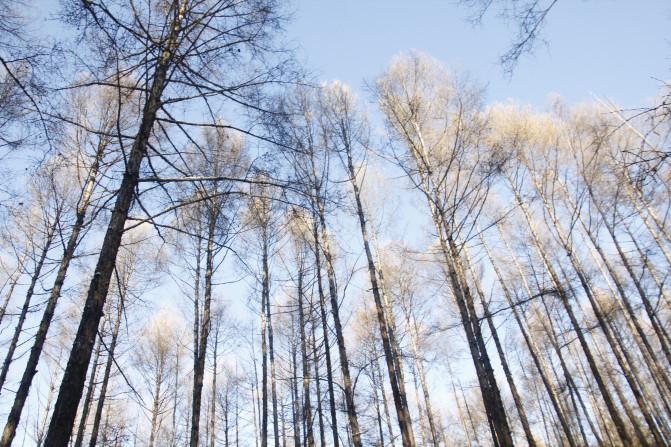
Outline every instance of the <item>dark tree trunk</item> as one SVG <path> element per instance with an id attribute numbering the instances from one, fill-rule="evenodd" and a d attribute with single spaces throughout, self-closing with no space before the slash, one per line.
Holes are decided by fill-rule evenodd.
<path id="1" fill-rule="evenodd" d="M 402 362 L 392 349 L 390 339 L 395 339 L 395 334 L 385 312 L 378 283 L 378 274 L 371 250 L 365 214 L 360 195 L 360 191 L 353 163 L 351 146 L 346 146 L 347 166 L 349 177 L 349 181 L 352 187 L 355 200 L 360 229 L 367 261 L 370 282 L 376 308 L 376 314 L 382 342 L 387 369 L 398 420 L 403 447 L 414 447 L 415 442 L 411 419 L 403 380 L 399 380 L 402 375 Z"/>
<path id="2" fill-rule="evenodd" d="M 310 367 L 308 358 L 307 347 L 308 341 L 306 335 L 306 327 L 307 321 L 305 317 L 304 304 L 304 273 L 303 260 L 301 255 L 298 274 L 298 287 L 297 291 L 298 301 L 299 325 L 302 362 L 303 401 L 302 412 L 302 418 L 305 422 L 306 447 L 314 447 L 315 443 L 313 429 L 313 420 L 310 395 Z"/>
<path id="3" fill-rule="evenodd" d="M 31 385 L 33 378 L 36 373 L 40 358 L 51 322 L 53 318 L 70 263 L 74 255 L 84 223 L 87 210 L 98 174 L 99 167 L 106 145 L 100 145 L 84 187 L 76 214 L 76 219 L 62 257 L 56 276 L 53 287 L 51 291 L 27 361 L 26 366 L 3 432 L 0 447 L 8 447 L 12 444 Z"/>
<path id="4" fill-rule="evenodd" d="M 120 327 L 123 315 L 125 296 L 125 291 L 122 291 L 119 297 L 116 319 L 114 323 L 111 342 L 108 348 L 108 356 L 104 372 L 93 422 L 93 426 L 89 443 L 89 447 L 96 447 L 97 443 L 99 429 L 106 397 L 107 390 L 113 364 L 115 360 L 114 356 L 115 354 Z M 127 284 L 118 286 L 120 289 L 125 288 Z M 117 281 L 120 281 L 118 274 Z"/>
<path id="5" fill-rule="evenodd" d="M 178 35 L 181 31 L 182 3 L 174 20 L 171 24 L 166 44 L 156 66 L 146 101 L 144 105 L 139 129 L 129 154 L 122 181 L 117 193 L 116 200 L 88 292 L 83 312 L 59 391 L 45 442 L 50 447 L 66 447 L 71 434 L 78 405 L 83 391 L 87 367 L 90 361 L 97 329 L 101 318 L 117 256 L 129 211 L 133 202 L 140 175 L 140 166 L 147 153 L 148 141 L 161 103 L 161 99 L 175 50 L 178 44 Z"/>
<path id="6" fill-rule="evenodd" d="M 214 203 L 211 203 L 208 210 L 208 234 L 206 252 L 206 266 L 204 280 L 203 310 L 199 333 L 199 340 L 197 356 L 197 360 L 194 372 L 190 441 L 190 447 L 198 447 L 200 435 L 200 417 L 205 364 L 209 334 L 211 327 L 211 314 L 210 314 L 212 295 L 212 284 L 215 245 L 215 231 L 219 214 L 218 206 Z"/>
<path id="7" fill-rule="evenodd" d="M 74 447 L 80 447 L 83 445 L 83 441 L 86 429 L 87 421 L 96 386 L 96 380 L 102 343 L 100 339 L 98 339 L 97 346 L 88 383 L 87 390 L 82 408 L 82 412 L 79 423 L 77 433 L 74 444 Z"/>
<path id="8" fill-rule="evenodd" d="M 315 257 L 316 279 L 318 287 L 320 313 L 322 325 L 322 335 L 325 352 L 325 356 L 327 373 L 327 388 L 329 397 L 332 434 L 334 447 L 338 447 L 339 443 L 336 408 L 332 365 L 330 351 L 328 324 L 326 309 L 325 298 L 322 281 L 321 266 L 321 253 L 318 232 L 317 221 L 314 219 L 313 226 L 314 250 Z"/>
<path id="9" fill-rule="evenodd" d="M 26 294 L 15 328 L 14 333 L 9 345 L 4 362 L 0 371 L 0 393 L 4 386 L 15 351 L 18 345 L 19 339 L 23 330 L 23 326 L 27 317 L 35 290 L 36 285 L 41 275 L 44 264 L 55 235 L 56 230 L 60 223 L 60 210 L 54 217 L 54 221 L 46 230 L 43 247 L 41 248 L 39 257 L 35 265 L 35 268 L 31 276 L 31 281 Z"/>
<path id="10" fill-rule="evenodd" d="M 338 347 L 339 357 L 343 378 L 343 387 L 348 418 L 352 436 L 352 442 L 355 447 L 362 447 L 361 440 L 361 436 L 356 409 L 354 401 L 354 392 L 350 373 L 348 356 L 345 344 L 340 314 L 334 266 L 330 249 L 324 212 L 322 203 L 318 203 L 318 214 L 322 236 L 321 241 L 321 248 L 324 254 L 329 288 L 329 293 L 331 312 L 333 319 L 336 338 L 336 343 Z M 316 195 L 319 196 L 319 190 Z"/>

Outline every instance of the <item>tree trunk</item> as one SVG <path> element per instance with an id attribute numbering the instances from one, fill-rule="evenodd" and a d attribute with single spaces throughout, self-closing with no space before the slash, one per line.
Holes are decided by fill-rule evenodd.
<path id="1" fill-rule="evenodd" d="M 35 269 L 31 276 L 31 281 L 26 293 L 26 296 L 15 327 L 14 333 L 9 345 L 4 362 L 0 371 L 0 393 L 2 392 L 9 370 L 9 368 L 13 360 L 13 356 L 18 345 L 19 339 L 23 330 L 23 326 L 27 317 L 30 308 L 30 304 L 34 294 L 36 284 L 40 276 L 57 228 L 60 224 L 60 209 L 54 217 L 54 221 L 46 230 L 43 246 L 38 259 L 35 265 Z"/>
<path id="2" fill-rule="evenodd" d="M 16 269 L 13 273 L 8 279 L 10 286 L 2 305 L 0 308 L 0 323 L 2 322 L 6 313 L 6 310 L 13 295 L 14 290 L 16 287 L 22 275 L 22 270 L 24 269 L 24 265 L 26 256 L 25 254 L 18 260 Z"/>
<path id="3" fill-rule="evenodd" d="M 319 424 L 320 446 L 325 446 L 326 444 L 325 428 L 322 405 L 322 398 L 320 381 L 319 362 L 316 339 L 316 331 L 314 317 L 311 311 L 311 340 L 313 361 L 315 382 L 317 412 Z"/>
<path id="4" fill-rule="evenodd" d="M 108 356 L 99 394 L 96 410 L 94 417 L 93 426 L 89 443 L 89 447 L 96 447 L 99 429 L 106 397 L 107 390 L 115 353 L 125 302 L 125 290 L 121 290 L 127 287 L 128 278 L 124 278 L 124 284 L 119 286 L 121 291 L 117 305 L 117 314 L 112 333 L 112 337 L 108 351 Z M 117 272 L 117 282 L 120 280 Z"/>
<path id="5" fill-rule="evenodd" d="M 300 255 L 298 277 L 298 288 L 297 290 L 300 338 L 302 362 L 302 375 L 303 395 L 302 418 L 305 422 L 306 447 L 315 447 L 313 424 L 310 394 L 310 370 L 307 349 L 307 340 L 305 327 L 307 323 L 304 310 L 304 274 L 303 259 Z"/>
<path id="6" fill-rule="evenodd" d="M 165 365 L 165 357 L 161 352 L 156 373 L 156 380 L 153 392 L 153 399 L 150 423 L 150 435 L 148 447 L 154 447 L 158 429 L 158 421 L 161 397 L 161 387 L 162 377 L 164 373 Z"/>
<path id="7" fill-rule="evenodd" d="M 506 301 L 511 309 L 513 315 L 527 346 L 530 354 L 550 399 L 563 431 L 571 447 L 578 447 L 573 437 L 566 417 L 555 389 L 550 379 L 549 374 L 538 349 L 532 337 L 529 333 L 512 298 L 512 295 L 506 284 L 503 275 L 494 259 L 490 250 L 485 240 L 481 236 L 481 241 L 502 289 Z M 503 233 L 499 227 L 499 231 L 502 240 L 514 262 L 525 285 L 528 294 L 531 299 L 531 292 L 527 284 L 522 270 L 512 252 L 507 241 L 503 236 Z"/>
<path id="8" fill-rule="evenodd" d="M 220 329 L 219 324 L 219 320 L 217 320 L 216 325 L 213 352 L 213 372 L 211 385 L 212 387 L 212 400 L 210 412 L 210 447 L 215 447 L 216 443 L 216 433 L 215 429 L 216 425 L 216 403 L 217 389 L 218 355 L 219 333 Z M 227 388 L 225 396 L 226 402 L 225 415 L 226 421 L 228 414 L 228 390 Z M 226 445 L 228 445 L 227 437 L 228 435 L 228 426 L 226 422 L 225 432 L 226 438 Z"/>
<path id="9" fill-rule="evenodd" d="M 320 313 L 322 325 L 322 335 L 325 352 L 325 356 L 327 372 L 327 389 L 329 397 L 332 435 L 333 443 L 334 447 L 339 447 L 339 442 L 337 420 L 333 373 L 330 351 L 328 324 L 326 309 L 325 298 L 322 281 L 321 266 L 321 254 L 318 232 L 317 222 L 315 218 L 313 222 L 314 252 L 315 256 L 316 280 L 318 287 Z"/>
<path id="10" fill-rule="evenodd" d="M 492 317 L 483 291 L 475 271 L 466 246 L 463 247 L 466 264 L 468 264 L 472 279 L 475 286 L 476 292 L 480 300 L 491 335 L 494 341 L 498 356 L 513 398 L 525 436 L 530 447 L 535 447 L 536 443 L 530 428 L 527 416 L 520 396 L 498 335 L 498 331 Z"/>
<path id="11" fill-rule="evenodd" d="M 280 443 L 278 413 L 277 389 L 276 380 L 276 371 L 274 347 L 274 338 L 272 322 L 272 316 L 270 298 L 270 279 L 268 247 L 268 242 L 267 235 L 263 235 L 263 257 L 262 261 L 263 267 L 262 290 L 262 299 L 265 299 L 265 306 L 268 343 L 268 349 L 271 373 L 271 393 L 273 416 L 273 421 L 274 447 L 280 447 Z"/>
<path id="12" fill-rule="evenodd" d="M 349 363 L 340 317 L 339 304 L 335 273 L 327 229 L 323 204 L 317 199 L 317 208 L 319 221 L 321 232 L 321 248 L 324 255 L 327 273 L 327 278 L 329 286 L 329 293 L 331 312 L 333 319 L 336 338 L 336 343 L 338 347 L 340 364 L 343 378 L 343 388 L 350 429 L 352 433 L 352 441 L 355 447 L 362 447 L 361 436 L 356 409 L 354 401 L 354 394 L 352 382 L 350 374 Z M 320 191 L 316 190 L 316 197 L 320 197 Z"/>
<path id="13" fill-rule="evenodd" d="M 349 181 L 352 187 L 355 200 L 360 229 L 367 261 L 370 282 L 375 304 L 378 324 L 382 340 L 383 349 L 398 420 L 403 447 L 415 447 L 415 442 L 410 412 L 408 406 L 404 383 L 398 378 L 403 376 L 399 372 L 403 366 L 399 357 L 393 354 L 390 338 L 395 337 L 394 332 L 386 317 L 378 284 L 378 274 L 370 246 L 365 214 L 360 195 L 360 191 L 353 163 L 351 146 L 347 145 L 346 149 L 347 157 L 347 166 L 349 177 Z M 434 434 L 433 422 L 430 422 Z"/>
<path id="14" fill-rule="evenodd" d="M 515 195 L 517 203 L 522 211 L 534 241 L 534 244 L 543 262 L 545 268 L 551 279 L 557 294 L 569 318 L 578 338 L 593 376 L 615 426 L 619 436 L 624 444 L 630 445 L 632 441 L 627 431 L 623 421 L 606 385 L 602 375 L 596 363 L 583 332 L 576 317 L 567 295 L 563 287 L 542 246 L 536 230 L 526 207 L 514 186 L 513 182 L 509 178 L 509 183 Z"/>
<path id="15" fill-rule="evenodd" d="M 129 154 L 122 181 L 117 193 L 116 200 L 88 292 L 79 326 L 61 384 L 45 442 L 50 447 L 66 447 L 72 430 L 77 409 L 84 387 L 86 371 L 91 358 L 96 333 L 102 314 L 117 256 L 129 211 L 135 196 L 135 189 L 138 184 L 141 164 L 146 155 L 149 138 L 156 118 L 167 77 L 177 45 L 186 2 L 181 0 L 176 9 L 176 16 L 171 24 L 165 46 L 157 62 L 146 101 L 144 105 L 139 129 Z"/>
<path id="16" fill-rule="evenodd" d="M 98 175 L 99 167 L 107 145 L 101 143 L 98 147 L 95 157 L 81 195 L 76 214 L 76 219 L 66 246 L 44 311 L 23 374 L 22 378 L 6 423 L 0 443 L 0 447 L 8 447 L 12 444 L 21 416 L 39 361 L 56 308 L 69 267 L 80 239 L 81 232 L 84 227 L 84 221 Z M 15 283 L 14 281 L 10 290 L 10 295 Z M 4 312 L 3 306 L 0 322 Z"/>
<path id="17" fill-rule="evenodd" d="M 206 267 L 204 279 L 204 288 L 202 318 L 199 333 L 199 342 L 197 356 L 197 362 L 195 366 L 193 384 L 192 412 L 190 440 L 190 447 L 198 447 L 200 435 L 200 420 L 202 393 L 203 387 L 205 364 L 209 334 L 211 327 L 211 317 L 210 312 L 212 296 L 212 282 L 214 258 L 214 245 L 215 231 L 219 214 L 218 206 L 214 203 L 211 203 L 208 210 L 208 235 L 206 251 Z"/>
<path id="18" fill-rule="evenodd" d="M 101 346 L 102 344 L 100 338 L 98 341 L 90 375 L 86 394 L 82 408 L 82 412 L 79 423 L 77 433 L 75 440 L 74 447 L 82 447 L 86 428 L 88 416 L 96 386 L 96 379 L 98 367 L 98 363 L 101 351 Z"/>

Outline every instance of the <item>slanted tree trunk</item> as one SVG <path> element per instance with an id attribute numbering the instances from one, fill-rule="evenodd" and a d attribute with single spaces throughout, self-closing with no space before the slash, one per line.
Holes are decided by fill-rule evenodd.
<path id="1" fill-rule="evenodd" d="M 94 393 L 95 393 L 97 372 L 99 364 L 98 364 L 101 351 L 102 342 L 98 339 L 96 350 L 91 370 L 86 393 L 82 408 L 82 411 L 74 444 L 74 447 L 82 447 L 87 424 L 87 421 Z"/>
<path id="2" fill-rule="evenodd" d="M 348 356 L 343 333 L 342 324 L 340 318 L 339 304 L 334 265 L 330 247 L 329 237 L 327 231 L 324 207 L 319 198 L 321 193 L 317 188 L 316 195 L 317 215 L 319 222 L 321 233 L 320 244 L 325 260 L 329 290 L 330 304 L 339 355 L 340 366 L 342 371 L 343 381 L 343 388 L 350 429 L 351 429 L 352 441 L 355 447 L 362 447 L 361 438 L 361 434 L 354 399 L 354 392 L 350 373 Z"/>
<path id="3" fill-rule="evenodd" d="M 498 335 L 498 331 L 491 315 L 488 304 L 471 260 L 467 247 L 463 246 L 465 261 L 468 265 L 475 288 L 484 312 L 485 316 L 492 338 L 494 341 L 498 356 L 513 398 L 525 436 L 530 447 L 535 447 L 536 443 L 530 428 L 527 416 L 523 405 L 515 382 Z"/>
<path id="4" fill-rule="evenodd" d="M 611 330 L 610 325 L 603 313 L 594 295 L 591 283 L 586 274 L 580 262 L 576 257 L 568 236 L 564 233 L 554 209 L 549 203 L 538 181 L 532 174 L 532 181 L 542 200 L 545 209 L 553 225 L 558 240 L 578 277 L 581 286 L 587 297 L 593 312 L 604 335 L 630 388 L 632 393 L 657 444 L 662 445 L 663 441 L 654 421 L 648 411 L 641 392 L 632 375 L 629 365 L 630 361 L 626 361 L 629 357 L 626 347 L 620 351 L 621 347 L 617 342 Z M 643 436 L 637 418 L 629 419 L 635 430 L 640 445 L 648 445 L 647 439 Z"/>
<path id="5" fill-rule="evenodd" d="M 112 367 L 115 361 L 115 354 L 125 303 L 125 296 L 128 285 L 128 278 L 123 278 L 123 283 L 119 283 L 122 281 L 117 272 L 116 278 L 120 292 L 117 307 L 117 313 L 112 332 L 112 336 L 108 350 L 108 356 L 104 372 L 100 390 L 89 443 L 89 447 L 97 447 L 97 442 L 99 429 L 106 397 L 107 390 L 111 373 Z"/>
<path id="6" fill-rule="evenodd" d="M 23 254 L 17 262 L 16 270 L 12 273 L 8 279 L 10 285 L 2 305 L 0 308 L 0 324 L 2 321 L 6 313 L 6 310 L 13 295 L 15 289 L 21 277 L 25 262 L 26 254 Z"/>
<path id="7" fill-rule="evenodd" d="M 361 198 L 360 188 L 356 177 L 356 173 L 353 163 L 352 148 L 347 129 L 342 130 L 347 162 L 348 180 L 352 187 L 360 229 L 366 257 L 370 283 L 375 304 L 377 320 L 380 332 L 387 369 L 398 420 L 403 447 L 415 447 L 415 442 L 411 418 L 407 402 L 404 382 L 398 379 L 403 376 L 401 370 L 403 366 L 400 357 L 393 352 L 390 339 L 395 338 L 394 330 L 387 320 L 378 283 L 378 274 L 370 245 L 365 213 Z M 431 420 L 430 422 L 432 433 L 436 434 Z M 434 446 L 437 441 L 434 435 Z"/>
<path id="8" fill-rule="evenodd" d="M 176 5 L 174 18 L 169 26 L 168 36 L 155 66 L 139 126 L 139 129 L 128 156 L 122 181 L 117 192 L 117 197 L 104 238 L 94 273 L 88 291 L 82 315 L 68 362 L 66 366 L 46 438 L 44 443 L 51 447 L 66 447 L 73 427 L 77 409 L 84 387 L 86 371 L 90 361 L 97 329 L 101 318 L 117 256 L 129 211 L 133 202 L 140 175 L 140 166 L 147 153 L 147 146 L 161 101 L 162 96 L 175 51 L 179 43 L 179 35 L 182 30 L 182 22 L 187 1 L 179 1 Z"/>
<path id="9" fill-rule="evenodd" d="M 52 288 L 25 367 L 24 372 L 5 426 L 0 443 L 0 447 L 9 447 L 13 441 L 29 392 L 47 336 L 70 264 L 80 239 L 80 235 L 83 228 L 86 215 L 98 176 L 101 161 L 108 144 L 101 142 L 98 147 L 78 204 L 75 221 L 61 259 L 54 283 Z M 0 322 L 4 311 L 4 305 L 0 315 Z M 10 294 L 15 284 L 13 281 Z"/>
<path id="10" fill-rule="evenodd" d="M 626 320 L 631 332 L 637 340 L 641 352 L 644 360 L 650 372 L 654 382 L 662 397 L 666 398 L 671 390 L 671 384 L 666 370 L 660 364 L 659 360 L 648 339 L 648 335 L 644 330 L 637 314 L 625 289 L 623 280 L 615 269 L 610 259 L 605 253 L 602 247 L 594 233 L 577 211 L 575 203 L 570 199 L 566 186 L 560 182 L 560 185 L 563 190 L 565 199 L 569 204 L 573 212 L 576 212 L 578 220 L 584 233 L 588 236 L 593 248 L 598 254 L 600 260 L 607 272 L 607 276 L 612 280 L 620 300 L 616 302 L 627 316 Z M 629 362 L 633 370 L 636 366 L 636 362 Z M 671 408 L 667 406 L 667 414 L 671 414 Z M 663 386 L 660 385 L 659 381 L 663 382 Z M 614 332 L 618 332 L 614 326 Z M 628 352 L 627 348 L 622 351 Z"/>
<path id="11" fill-rule="evenodd" d="M 524 339 L 530 354 L 543 383 L 567 440 L 571 447 L 578 447 L 573 437 L 565 414 L 555 388 L 552 383 L 548 371 L 540 354 L 540 352 L 526 326 L 512 298 L 512 295 L 500 270 L 484 238 L 485 237 L 481 237 L 481 241 L 502 289 L 506 301 L 511 309 L 513 316 Z M 530 298 L 531 294 L 520 266 L 512 252 L 500 228 L 499 233 L 503 242 L 512 258 L 519 272 Z"/>
<path id="12" fill-rule="evenodd" d="M 557 294 L 568 316 L 575 331 L 591 371 L 594 377 L 601 395 L 612 419 L 618 434 L 623 443 L 630 445 L 632 441 L 627 431 L 623 421 L 608 389 L 601 373 L 596 363 L 591 350 L 578 321 L 568 297 L 556 273 L 554 268 L 550 262 L 539 238 L 534 224 L 529 214 L 526 206 L 523 202 L 512 180 L 508 178 L 511 187 L 514 193 L 516 201 L 524 216 L 536 249 L 548 274 L 549 274 Z"/>
<path id="13" fill-rule="evenodd" d="M 333 443 L 334 447 L 339 447 L 339 442 L 335 396 L 334 389 L 334 384 L 332 364 L 330 351 L 328 323 L 326 309 L 325 296 L 322 283 L 321 264 L 321 253 L 318 232 L 317 222 L 314 218 L 313 223 L 314 253 L 315 257 L 316 279 L 318 288 L 320 315 L 322 324 L 322 341 L 324 346 L 327 374 L 327 389 L 329 397 L 332 435 Z"/>
<path id="14" fill-rule="evenodd" d="M 671 350 L 667 342 L 668 335 L 661 325 L 660 325 L 653 306 L 639 279 L 622 247 L 614 229 L 597 197 L 595 197 L 593 189 L 585 175 L 583 175 L 591 201 L 602 220 L 607 231 L 611 238 L 623 265 L 634 285 L 640 297 L 655 334 L 657 337 L 663 352 L 668 363 L 671 364 Z"/>
<path id="15" fill-rule="evenodd" d="M 0 393 L 2 392 L 13 358 L 16 349 L 28 314 L 37 283 L 42 273 L 43 267 L 52 244 L 55 233 L 60 223 L 60 218 L 61 212 L 59 207 L 58 211 L 53 218 L 54 219 L 50 226 L 46 228 L 42 247 L 33 272 L 31 276 L 31 280 L 28 288 L 26 294 L 12 338 L 8 347 L 6 355 L 0 371 Z"/>

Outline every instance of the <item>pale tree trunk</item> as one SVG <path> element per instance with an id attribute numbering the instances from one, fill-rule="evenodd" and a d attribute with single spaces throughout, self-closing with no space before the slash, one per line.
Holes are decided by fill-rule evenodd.
<path id="1" fill-rule="evenodd" d="M 292 413 L 293 437 L 295 447 L 301 447 L 304 443 L 302 438 L 301 419 L 302 419 L 300 415 L 303 407 L 300 402 L 298 387 L 298 367 L 297 352 L 296 327 L 294 315 L 292 313 L 291 318 L 291 322 L 292 334 L 290 343 L 291 347 L 291 368 L 292 376 L 290 380 L 291 405 Z"/>
<path id="2" fill-rule="evenodd" d="M 267 337 L 266 333 L 267 329 L 266 318 L 266 305 L 265 296 L 262 292 L 261 303 L 261 353 L 262 357 L 261 374 L 261 399 L 260 418 L 261 426 L 260 431 L 261 443 L 261 447 L 267 447 L 268 437 L 268 366 Z"/>
<path id="3" fill-rule="evenodd" d="M 263 235 L 263 249 L 262 262 L 263 266 L 262 291 L 262 297 L 265 301 L 265 309 L 266 315 L 265 322 L 267 327 L 268 347 L 269 360 L 270 364 L 271 392 L 273 419 L 273 423 L 274 443 L 275 447 L 279 447 L 280 443 L 278 413 L 277 387 L 276 380 L 276 371 L 274 347 L 274 338 L 272 322 L 272 316 L 270 298 L 270 280 L 268 246 L 267 235 Z"/>
<path id="4" fill-rule="evenodd" d="M 646 421 L 648 428 L 653 435 L 657 444 L 663 445 L 663 441 L 654 421 L 647 410 L 647 406 L 643 399 L 642 393 L 633 377 L 628 365 L 632 363 L 628 354 L 626 347 L 621 347 L 617 342 L 611 330 L 610 325 L 603 313 L 600 306 L 595 297 L 591 283 L 584 271 L 580 261 L 576 258 L 574 250 L 568 236 L 564 232 L 558 220 L 555 210 L 548 201 L 543 190 L 536 179 L 532 178 L 533 183 L 542 200 L 545 209 L 550 218 L 558 240 L 578 277 L 580 284 L 588 299 L 592 310 L 617 362 Z M 648 445 L 647 440 L 642 434 L 637 418 L 629 419 L 637 435 L 638 440 L 641 445 Z M 622 401 L 623 406 L 627 403 Z"/>
<path id="5" fill-rule="evenodd" d="M 37 447 L 42 447 L 44 438 L 48 424 L 48 418 L 55 396 L 55 383 L 52 382 L 47 396 L 47 401 L 45 405 L 44 411 L 44 415 L 39 423 L 39 426 L 36 430 L 35 442 Z"/>
<path id="6" fill-rule="evenodd" d="M 219 319 L 217 319 L 216 324 L 213 351 L 213 372 L 211 385 L 212 389 L 212 393 L 210 413 L 210 422 L 209 426 L 210 436 L 210 447 L 215 447 L 216 443 L 216 405 L 217 387 L 218 357 L 218 352 L 220 324 Z M 227 388 L 225 396 L 226 401 L 225 418 L 228 416 L 228 390 Z M 226 422 L 225 433 L 227 438 L 228 432 L 228 426 Z M 228 445 L 227 440 L 225 445 Z"/>
<path id="7" fill-rule="evenodd" d="M 165 367 L 165 356 L 161 353 L 159 356 L 159 360 L 156 372 L 156 381 L 154 385 L 153 396 L 150 424 L 150 439 L 149 437 L 148 447 L 154 447 L 158 430 L 159 420 L 158 422 L 159 415 L 161 396 L 161 385 Z"/>
<path id="8" fill-rule="evenodd" d="M 377 377 L 377 381 L 380 387 L 380 391 L 387 431 L 389 439 L 389 445 L 393 447 L 395 446 L 393 428 L 392 423 L 384 380 L 379 362 L 378 361 L 378 355 L 377 350 L 373 347 L 374 351 L 373 351 L 376 358 L 373 363 L 373 367 L 374 373 Z"/>
<path id="9" fill-rule="evenodd" d="M 315 443 L 313 429 L 313 420 L 310 395 L 310 367 L 308 358 L 307 347 L 308 341 L 306 335 L 306 322 L 304 307 L 304 268 L 302 254 L 298 262 L 298 289 L 297 289 L 300 339 L 302 363 L 302 378 L 303 392 L 302 419 L 305 423 L 306 447 L 315 447 Z"/>
<path id="10" fill-rule="evenodd" d="M 661 234 L 667 238 L 667 243 L 671 243 L 671 239 L 668 239 L 668 235 L 654 213 L 646 203 L 645 207 L 649 215 L 657 225 L 660 232 L 656 231 L 651 225 L 646 215 L 638 201 L 634 198 L 627 181 L 625 183 L 624 188 L 627 195 L 643 223 L 655 242 L 657 246 L 663 254 L 668 266 L 671 266 L 671 255 L 667 249 L 665 242 L 661 240 L 660 235 Z"/>
<path id="11" fill-rule="evenodd" d="M 385 445 L 385 439 L 383 431 L 382 418 L 380 407 L 380 400 L 378 396 L 379 389 L 379 385 L 377 382 L 377 378 L 374 372 L 371 376 L 371 382 L 373 389 L 373 398 L 375 409 L 375 413 L 378 431 L 379 442 L 380 447 Z"/>
<path id="12" fill-rule="evenodd" d="M 179 386 L 179 374 L 180 370 L 181 346 L 178 341 L 178 343 L 175 354 L 175 370 L 174 391 L 172 411 L 171 436 L 171 440 L 170 447 L 177 447 L 177 410 L 178 406 Z"/>
<path id="13" fill-rule="evenodd" d="M 601 272 L 611 288 L 609 278 L 612 280 L 620 300 L 616 300 L 618 306 L 627 316 L 626 320 L 632 334 L 637 340 L 637 344 L 654 382 L 662 396 L 666 401 L 671 388 L 671 382 L 665 369 L 660 365 L 655 352 L 650 343 L 625 289 L 623 280 L 613 266 L 594 233 L 577 211 L 576 206 L 569 196 L 565 185 L 560 183 L 564 192 L 564 197 L 576 214 L 584 233 L 588 236 L 592 246 L 590 252 L 600 269 L 605 268 L 607 272 Z M 635 377 L 640 376 L 635 372 L 636 366 L 636 361 L 629 361 Z M 600 264 L 592 251 L 596 251 L 601 262 Z M 667 406 L 667 414 L 671 414 L 671 409 Z M 617 328 L 613 326 L 613 332 L 618 333 Z M 664 383 L 664 388 L 659 383 L 660 379 Z M 623 353 L 628 353 L 628 349 L 623 349 Z"/>
<path id="14" fill-rule="evenodd" d="M 632 231 L 631 227 L 621 215 L 619 211 L 615 211 L 618 218 L 622 223 L 625 233 L 633 244 L 639 256 L 643 269 L 648 271 L 657 289 L 659 297 L 658 299 L 657 308 L 662 307 L 659 301 L 663 300 L 667 311 L 671 305 L 671 300 L 668 295 L 662 282 L 659 278 L 656 267 L 649 261 L 649 256 L 641 246 Z M 664 331 L 667 341 L 670 339 L 668 332 Z M 663 327 L 663 322 L 661 322 L 662 326 Z"/>
<path id="15" fill-rule="evenodd" d="M 25 254 L 18 260 L 16 270 L 10 276 L 8 280 L 10 284 L 9 289 L 6 294 L 2 305 L 0 308 L 0 324 L 2 321 L 6 313 L 6 310 L 13 295 L 14 290 L 16 287 L 22 275 L 22 270 L 24 269 L 26 254 Z"/>
<path id="16" fill-rule="evenodd" d="M 261 404 L 259 396 L 258 385 L 258 376 L 255 356 L 253 356 L 252 361 L 253 361 L 254 375 L 251 381 L 252 395 L 252 401 L 253 419 L 255 446 L 258 447 L 259 445 L 260 432 L 259 427 L 261 415 Z"/>
<path id="17" fill-rule="evenodd" d="M 618 253 L 623 266 L 627 272 L 635 287 L 640 297 L 653 329 L 657 337 L 663 352 L 668 363 L 671 364 L 671 350 L 667 344 L 668 336 L 658 321 L 654 308 L 628 258 L 623 249 L 612 225 L 610 224 L 605 212 L 595 196 L 592 188 L 588 181 L 588 179 L 584 178 L 591 201 L 596 209 L 604 224 Z M 643 341 L 647 338 L 642 336 Z"/>
<path id="18" fill-rule="evenodd" d="M 314 376 L 316 395 L 316 408 L 319 424 L 320 446 L 326 445 L 326 440 L 324 419 L 322 405 L 322 396 L 321 392 L 319 360 L 316 339 L 315 317 L 312 312 L 310 312 L 311 328 L 311 339 L 312 355 L 314 371 Z"/>
<path id="19" fill-rule="evenodd" d="M 416 401 L 417 412 L 418 416 L 417 420 L 419 425 L 420 437 L 421 445 L 425 445 L 428 446 L 434 442 L 429 433 L 423 417 L 424 413 L 424 409 L 422 403 L 421 394 L 419 388 L 419 383 L 416 363 L 411 363 L 409 366 L 415 396 L 417 396 Z"/>
<path id="20" fill-rule="evenodd" d="M 419 328 L 413 311 L 409 308 L 406 318 L 406 324 L 409 332 L 415 370 L 421 387 L 422 393 L 421 395 L 424 401 L 426 412 L 427 423 L 432 444 L 435 447 L 439 447 L 439 440 L 432 409 L 430 395 L 423 363 L 420 352 L 418 339 L 419 337 Z M 419 392 L 417 397 L 419 401 Z"/>
<path id="21" fill-rule="evenodd" d="M 475 437 L 476 445 L 480 445 L 477 433 L 470 417 L 470 410 L 467 410 L 469 421 L 471 421 L 471 429 L 470 431 L 464 417 L 464 412 L 461 406 L 459 395 L 457 391 L 457 387 L 454 382 L 455 374 L 454 376 L 449 357 L 445 358 L 448 373 L 450 380 L 453 396 L 456 403 L 458 415 L 461 427 L 465 434 L 468 446 L 472 446 L 473 442 L 471 439 L 471 431 L 472 430 Z M 461 389 L 461 384 L 459 384 L 462 396 L 463 398 L 463 389 Z M 468 406 L 464 398 L 464 403 L 468 409 Z"/>
<path id="22" fill-rule="evenodd" d="M 328 281 L 331 312 L 333 320 L 336 337 L 336 343 L 338 347 L 340 365 L 343 378 L 343 388 L 350 429 L 351 429 L 352 441 L 355 447 L 362 447 L 361 438 L 361 432 L 359 426 L 358 418 L 354 401 L 354 392 L 350 373 L 348 356 L 347 354 L 340 315 L 335 272 L 330 246 L 325 217 L 324 206 L 318 198 L 317 200 L 317 211 L 321 233 L 321 249 L 324 255 Z M 320 192 L 318 188 L 316 192 L 316 197 L 320 198 Z"/>

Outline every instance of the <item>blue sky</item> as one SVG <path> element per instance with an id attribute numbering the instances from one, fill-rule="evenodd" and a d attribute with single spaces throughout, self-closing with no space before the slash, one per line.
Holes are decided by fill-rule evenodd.
<path id="1" fill-rule="evenodd" d="M 295 19 L 287 27 L 290 39 L 299 47 L 299 58 L 323 79 L 340 79 L 363 92 L 363 79 L 372 79 L 381 72 L 395 54 L 412 49 L 428 53 L 450 68 L 469 73 L 477 80 L 487 85 L 487 98 L 491 101 L 504 101 L 510 98 L 539 107 L 546 106 L 549 94 L 558 93 L 570 104 L 590 100 L 590 92 L 602 97 L 611 98 L 624 108 L 644 105 L 658 90 L 660 79 L 671 79 L 671 2 L 655 0 L 630 1 L 602 0 L 561 0 L 552 11 L 543 35 L 549 44 L 538 43 L 535 54 L 523 56 L 512 78 L 505 78 L 497 59 L 508 47 L 516 29 L 506 24 L 491 12 L 480 27 L 468 22 L 470 10 L 454 1 L 428 0 L 409 1 L 393 0 L 294 0 Z"/>

